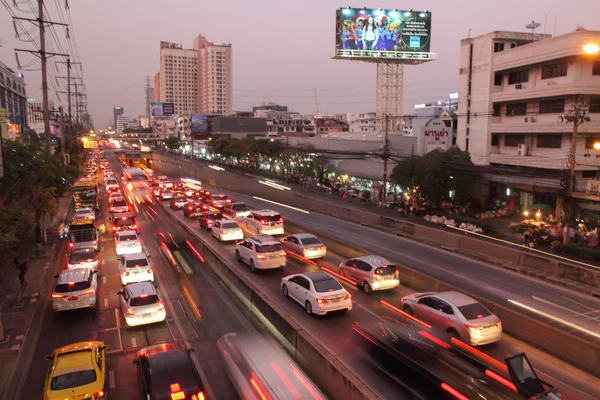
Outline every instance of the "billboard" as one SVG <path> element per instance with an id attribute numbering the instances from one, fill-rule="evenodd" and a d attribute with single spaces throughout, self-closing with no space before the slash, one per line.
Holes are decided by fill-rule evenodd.
<path id="1" fill-rule="evenodd" d="M 191 134 L 197 134 L 208 133 L 208 118 L 206 114 L 191 114 L 190 118 Z"/>
<path id="2" fill-rule="evenodd" d="M 340 8 L 338 15 L 336 38 L 336 56 L 345 58 L 382 59 L 388 60 L 392 58 L 405 59 L 412 59 L 419 58 L 416 53 L 429 53 L 431 42 L 431 11 L 425 11 L 355 8 Z M 413 57 L 410 53 L 415 53 Z"/>
<path id="3" fill-rule="evenodd" d="M 163 103 L 158 103 L 152 102 L 151 105 L 152 116 L 163 116 L 164 114 L 163 107 Z"/>
<path id="4" fill-rule="evenodd" d="M 173 115 L 174 113 L 174 103 L 163 103 L 163 115 L 168 116 Z"/>

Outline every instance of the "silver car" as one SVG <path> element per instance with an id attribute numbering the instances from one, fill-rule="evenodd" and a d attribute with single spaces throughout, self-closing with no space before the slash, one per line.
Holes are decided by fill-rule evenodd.
<path id="1" fill-rule="evenodd" d="M 437 292 L 415 293 L 402 298 L 403 307 L 404 311 L 429 324 L 433 327 L 447 332 L 450 336 L 459 338 L 465 342 L 474 346 L 492 343 L 501 339 L 502 333 L 502 325 L 500 319 L 479 302 L 468 296 L 458 292 L 450 291 L 448 292 Z"/>
<path id="2" fill-rule="evenodd" d="M 365 293 L 369 293 L 373 291 L 383 290 L 397 288 L 400 284 L 399 273 L 396 267 L 388 260 L 382 257 L 373 255 L 368 255 L 347 260 L 339 265 L 339 271 L 341 275 L 347 277 L 356 282 L 358 286 L 362 287 Z"/>
<path id="3" fill-rule="evenodd" d="M 325 258 L 327 251 L 326 247 L 315 235 L 308 233 L 299 233 L 297 234 L 293 234 L 286 237 L 281 240 L 282 245 L 285 250 L 299 255 L 307 259 Z"/>

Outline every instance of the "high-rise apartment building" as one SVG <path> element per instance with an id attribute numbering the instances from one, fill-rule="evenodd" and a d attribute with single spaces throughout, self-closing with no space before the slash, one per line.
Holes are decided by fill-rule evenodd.
<path id="1" fill-rule="evenodd" d="M 122 115 L 123 115 L 124 111 L 123 107 L 117 106 L 115 106 L 113 110 L 114 119 L 113 122 L 114 123 L 113 128 L 115 128 L 116 130 L 117 124 L 117 118 Z"/>
<path id="2" fill-rule="evenodd" d="M 191 49 L 183 49 L 182 45 L 174 43 L 164 42 L 160 42 L 160 74 L 159 78 L 160 90 L 160 102 L 174 104 L 174 114 L 188 114 L 198 112 L 198 82 L 197 55 L 195 50 Z"/>
<path id="3" fill-rule="evenodd" d="M 194 40 L 194 49 L 197 53 L 198 77 L 199 112 L 206 113 L 232 114 L 232 49 L 231 44 L 216 45 L 208 41 L 203 35 L 199 35 Z"/>
<path id="4" fill-rule="evenodd" d="M 160 72 L 154 76 L 154 85 L 153 102 L 160 102 L 160 86 L 161 88 Z"/>

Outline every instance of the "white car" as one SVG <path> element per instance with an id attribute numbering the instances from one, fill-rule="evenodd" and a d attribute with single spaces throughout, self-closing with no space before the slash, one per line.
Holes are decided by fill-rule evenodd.
<path id="1" fill-rule="evenodd" d="M 77 217 L 84 218 L 89 218 L 95 220 L 95 212 L 92 208 L 86 207 L 74 210 L 74 218 L 79 218 Z"/>
<path id="2" fill-rule="evenodd" d="M 212 236 L 222 241 L 242 240 L 244 237 L 243 231 L 235 221 L 229 220 L 218 220 L 220 221 L 215 221 L 211 228 Z"/>
<path id="3" fill-rule="evenodd" d="M 117 180 L 115 177 L 109 177 L 106 181 L 105 186 L 105 190 L 107 191 L 110 189 L 118 189 L 120 188 Z"/>
<path id="4" fill-rule="evenodd" d="M 286 252 L 283 249 L 280 243 L 271 236 L 267 235 L 258 235 L 236 243 L 236 258 L 239 262 L 243 262 L 249 265 L 252 273 L 259 269 L 270 269 L 281 268 L 285 266 L 287 262 Z"/>
<path id="5" fill-rule="evenodd" d="M 347 311 L 352 309 L 351 295 L 335 278 L 328 274 L 320 271 L 299 274 L 295 274 L 282 278 L 281 285 L 281 289 L 284 296 L 291 298 L 303 306 L 308 314 L 326 315 L 329 312 L 342 310 Z"/>
<path id="6" fill-rule="evenodd" d="M 283 219 L 279 213 L 271 210 L 259 210 L 250 212 L 248 216 L 241 221 L 245 224 L 249 231 L 254 232 L 258 235 L 283 235 L 284 233 Z"/>
<path id="7" fill-rule="evenodd" d="M 113 198 L 110 202 L 110 213 L 114 214 L 123 213 L 129 212 L 129 206 L 124 198 L 120 197 L 118 198 Z"/>
<path id="8" fill-rule="evenodd" d="M 137 253 L 135 254 L 127 254 L 122 257 L 119 269 L 122 285 L 124 286 L 131 283 L 142 282 L 146 281 L 153 282 L 154 278 L 153 270 L 149 260 L 149 256 L 143 253 Z"/>
<path id="9" fill-rule="evenodd" d="M 118 232 L 115 236 L 115 248 L 117 256 L 120 256 L 126 254 L 143 253 L 141 242 L 136 232 L 134 231 L 125 231 L 123 232 Z"/>
<path id="10" fill-rule="evenodd" d="M 281 240 L 282 245 L 285 250 L 299 255 L 307 259 L 311 259 L 322 258 L 326 256 L 327 252 L 326 246 L 314 235 L 307 233 L 297 233 L 286 237 Z"/>
<path id="11" fill-rule="evenodd" d="M 154 323 L 163 322 L 166 318 L 165 306 L 159 297 L 153 284 L 149 282 L 142 282 L 130 284 L 124 287 L 123 290 L 117 293 L 120 299 L 120 307 L 124 316 L 126 323 L 129 327 L 149 324 Z"/>
<path id="12" fill-rule="evenodd" d="M 97 290 L 98 286 L 96 273 L 90 269 L 86 268 L 80 268 L 71 270 L 64 270 L 57 276 L 58 280 L 51 295 L 53 312 L 57 312 L 85 308 L 90 308 L 95 311 L 97 308 L 97 303 L 98 295 Z"/>
<path id="13" fill-rule="evenodd" d="M 85 268 L 89 268 L 96 272 L 99 270 L 99 266 L 98 253 L 94 247 L 86 247 L 84 248 L 78 248 L 74 249 L 68 254 L 67 261 L 67 269 Z"/>

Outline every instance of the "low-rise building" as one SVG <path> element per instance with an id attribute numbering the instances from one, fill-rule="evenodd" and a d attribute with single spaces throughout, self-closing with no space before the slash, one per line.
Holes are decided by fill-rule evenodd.
<path id="1" fill-rule="evenodd" d="M 254 114 L 256 118 L 262 118 L 266 119 L 267 129 L 267 136 L 314 136 L 316 131 L 314 123 L 311 119 L 301 115 L 296 112 L 283 112 L 267 110 L 257 110 Z"/>

